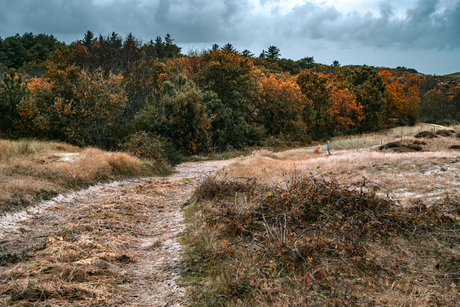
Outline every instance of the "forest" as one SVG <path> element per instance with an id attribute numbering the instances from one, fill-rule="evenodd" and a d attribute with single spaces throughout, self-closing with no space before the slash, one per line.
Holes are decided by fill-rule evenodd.
<path id="1" fill-rule="evenodd" d="M 3 76 L 0 82 L 0 138 L 19 139 L 57 140 L 80 146 L 93 146 L 108 150 L 138 150 L 140 156 L 161 152 L 173 163 L 176 155 L 203 154 L 256 146 L 267 146 L 281 142 L 294 146 L 328 139 L 333 136 L 370 132 L 390 128 L 397 125 L 413 125 L 419 121 L 448 124 L 460 122 L 460 87 L 454 82 L 419 73 L 414 69 L 399 67 L 395 69 L 365 66 L 342 66 L 337 60 L 330 65 L 316 63 L 312 55 L 296 61 L 282 58 L 279 47 L 270 46 L 256 57 L 250 50 L 238 51 L 229 43 L 221 47 L 215 44 L 208 50 L 183 52 L 170 35 L 144 43 L 132 34 L 122 37 L 117 32 L 105 37 L 88 31 L 81 40 L 68 44 L 58 41 L 53 35 L 25 33 L 0 40 L 0 72 Z"/>

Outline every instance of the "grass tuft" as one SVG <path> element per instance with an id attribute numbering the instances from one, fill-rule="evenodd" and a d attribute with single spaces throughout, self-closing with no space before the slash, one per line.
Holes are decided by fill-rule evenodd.
<path id="1" fill-rule="evenodd" d="M 69 189 L 80 189 L 101 182 L 141 176 L 152 176 L 167 175 L 171 173 L 170 165 L 145 161 L 123 152 L 114 153 L 92 148 L 83 149 L 62 143 L 50 142 L 41 142 L 33 140 L 24 140 L 16 141 L 0 140 L 0 214 L 10 211 L 14 211 L 32 204 L 40 199 L 47 199 Z"/>

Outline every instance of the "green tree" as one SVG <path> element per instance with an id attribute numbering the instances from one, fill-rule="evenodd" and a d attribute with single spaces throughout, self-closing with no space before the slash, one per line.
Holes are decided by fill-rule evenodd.
<path id="1" fill-rule="evenodd" d="M 17 106 L 25 95 L 27 86 L 23 82 L 21 76 L 17 74 L 15 69 L 11 69 L 3 74 L 3 79 L 0 83 L 0 134 L 9 137 L 13 136 L 14 132 L 13 121 L 18 117 L 17 110 Z"/>
<path id="2" fill-rule="evenodd" d="M 225 44 L 222 48 L 222 50 L 224 50 L 228 52 L 228 53 L 232 53 L 237 52 L 237 49 L 230 43 Z"/>
<path id="3" fill-rule="evenodd" d="M 125 63 L 129 64 L 139 59 L 140 53 L 141 42 L 131 33 L 129 33 L 125 40 L 124 40 L 121 52 L 121 55 Z"/>
<path id="4" fill-rule="evenodd" d="M 363 106 L 363 110 L 365 118 L 361 123 L 360 126 L 361 131 L 372 131 L 381 128 L 385 120 L 385 112 L 387 103 L 386 96 L 386 87 L 381 77 L 376 69 L 365 66 L 354 70 L 352 74 L 347 78 L 351 86 L 351 91 L 355 94 L 357 103 Z"/>
<path id="5" fill-rule="evenodd" d="M 181 48 L 177 46 L 177 45 L 173 43 L 174 41 L 169 33 L 165 36 L 165 56 L 168 58 L 173 58 L 179 56 L 180 56 Z"/>
<path id="6" fill-rule="evenodd" d="M 157 53 L 157 57 L 161 59 L 161 58 L 165 58 L 165 45 L 160 36 L 159 36 L 157 37 L 156 37 L 154 45 L 156 53 Z"/>
<path id="7" fill-rule="evenodd" d="M 302 68 L 303 69 L 309 69 L 313 68 L 315 64 L 314 57 L 304 57 L 298 61 Z"/>
<path id="8" fill-rule="evenodd" d="M 302 115 L 305 123 L 310 129 L 311 133 L 313 139 L 320 139 L 331 135 L 333 127 L 333 117 L 330 111 L 332 104 L 330 92 L 328 88 L 328 84 L 329 80 L 328 77 L 321 73 L 317 73 L 315 68 L 311 70 L 306 70 L 298 75 L 296 81 L 305 97 L 307 99 L 305 108 Z"/>
<path id="9" fill-rule="evenodd" d="M 24 61 L 24 57 L 27 51 L 22 42 L 20 34 L 16 34 L 15 36 L 7 37 L 2 43 L 0 47 L 0 53 L 3 59 L 2 64 L 10 68 L 18 69 L 22 66 Z"/>
<path id="10" fill-rule="evenodd" d="M 265 55 L 265 57 L 267 57 L 273 59 L 279 59 L 281 57 L 280 50 L 278 47 L 274 46 L 269 46 L 267 51 Z"/>
<path id="11" fill-rule="evenodd" d="M 263 135 L 263 129 L 251 120 L 254 114 L 254 102 L 257 98 L 258 90 L 258 84 L 253 65 L 251 60 L 236 53 L 229 53 L 223 50 L 218 51 L 210 51 L 203 54 L 203 59 L 207 64 L 196 74 L 195 79 L 198 85 L 206 91 L 211 91 L 217 94 L 224 107 L 231 110 L 231 118 L 221 122 L 221 118 L 217 118 L 212 122 L 215 130 L 217 126 L 221 132 L 221 137 L 217 140 L 215 145 L 219 148 L 224 149 L 229 145 L 238 148 L 248 144 L 259 142 Z M 222 113 L 227 114 L 228 110 Z"/>
<path id="12" fill-rule="evenodd" d="M 246 49 L 242 51 L 241 55 L 247 57 L 251 57 L 251 58 L 255 56 L 252 52 L 247 49 Z"/>
<path id="13" fill-rule="evenodd" d="M 83 43 L 84 46 L 89 47 L 94 43 L 96 42 L 96 40 L 93 32 L 88 30 L 85 34 L 84 36 Z"/>
<path id="14" fill-rule="evenodd" d="M 200 152 L 208 152 L 212 150 L 211 139 L 211 124 L 212 118 L 208 116 L 206 105 L 211 104 L 213 100 L 217 100 L 217 95 L 210 93 L 204 93 L 192 82 L 182 75 L 177 75 L 173 82 L 169 81 L 165 81 L 163 85 L 164 96 L 158 100 L 154 100 L 141 112 L 137 116 L 135 120 L 138 129 L 147 131 L 158 134 L 169 139 L 173 142 L 175 148 L 182 150 L 185 154 L 192 154 Z"/>

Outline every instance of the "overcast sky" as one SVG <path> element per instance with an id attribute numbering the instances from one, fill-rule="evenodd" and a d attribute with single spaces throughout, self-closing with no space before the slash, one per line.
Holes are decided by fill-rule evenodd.
<path id="1" fill-rule="evenodd" d="M 312 55 L 317 63 L 331 64 L 336 59 L 343 65 L 351 64 L 393 67 L 400 66 L 414 68 L 423 73 L 443 75 L 460 71 L 460 0 L 385 0 L 381 1 L 367 0 L 212 0 L 0 0 L 0 34 L 2 38 L 26 32 L 53 34 L 57 39 L 68 43 L 83 38 L 85 32 L 90 30 L 97 34 L 108 35 L 115 31 L 124 37 L 131 32 L 144 42 L 169 33 L 183 49 L 183 53 L 193 50 L 208 49 L 215 43 L 221 45 L 230 42 L 239 50 L 248 49 L 257 55 L 269 46 L 274 45 L 280 48 L 282 57 L 295 60 Z"/>

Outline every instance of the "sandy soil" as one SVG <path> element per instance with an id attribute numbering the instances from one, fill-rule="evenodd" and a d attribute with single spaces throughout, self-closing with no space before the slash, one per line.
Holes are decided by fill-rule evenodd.
<path id="1" fill-rule="evenodd" d="M 36 280 L 41 283 L 41 287 L 54 285 L 55 291 L 48 291 L 48 298 L 39 295 L 35 302 L 30 302 L 30 306 L 87 306 L 98 302 L 115 306 L 184 306 L 183 290 L 176 282 L 180 276 L 181 266 L 180 256 L 181 248 L 176 236 L 182 231 L 182 206 L 188 199 L 199 179 L 228 165 L 233 160 L 185 163 L 176 168 L 177 173 L 167 178 L 143 178 L 98 185 L 85 190 L 62 195 L 21 212 L 0 217 L 0 306 L 26 303 L 7 290 L 28 283 L 25 289 L 31 289 L 30 280 Z M 97 257 L 107 260 L 105 266 L 116 272 L 117 278 L 116 289 L 110 290 L 110 296 L 104 296 L 102 290 L 97 302 L 95 298 L 81 299 L 64 298 L 52 278 L 66 280 L 62 272 L 51 278 L 43 275 L 46 270 L 36 269 L 40 259 L 51 267 L 50 262 L 62 267 L 69 265 L 80 268 L 82 261 L 91 262 Z M 74 262 L 67 261 L 65 250 L 81 248 L 82 250 L 88 246 L 85 259 Z M 108 289 L 92 284 L 93 289 Z M 126 220 L 122 218 L 124 212 L 128 212 Z M 107 258 L 109 251 L 115 256 Z M 124 256 L 130 261 L 122 261 Z M 101 253 L 98 248 L 106 252 Z"/>

